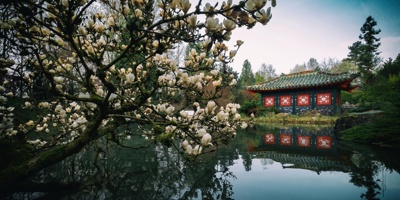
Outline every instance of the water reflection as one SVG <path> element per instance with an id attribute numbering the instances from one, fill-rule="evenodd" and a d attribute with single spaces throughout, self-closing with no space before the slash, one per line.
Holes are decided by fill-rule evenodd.
<path id="1" fill-rule="evenodd" d="M 385 199 L 384 193 L 386 189 L 385 174 L 390 173 L 396 170 L 397 183 L 400 183 L 399 176 L 399 162 L 397 161 L 398 153 L 395 149 L 387 149 L 375 147 L 374 150 L 370 147 L 348 142 L 339 143 L 332 127 L 298 127 L 276 126 L 254 126 L 253 131 L 259 133 L 256 135 L 262 135 L 259 140 L 252 138 L 247 142 L 248 150 L 254 153 L 254 158 L 259 158 L 264 166 L 271 165 L 275 162 L 281 163 L 283 169 L 301 169 L 313 171 L 319 174 L 322 172 L 341 172 L 348 173 L 350 177 L 349 182 L 358 187 L 363 187 L 367 191 L 360 194 L 360 199 Z M 391 157 L 381 155 L 390 153 Z M 397 188 L 397 194 L 399 194 L 399 188 Z M 386 163 L 391 166 L 387 167 Z M 389 164 L 395 162 L 396 164 Z"/>
<path id="2" fill-rule="evenodd" d="M 339 156 L 337 153 L 338 146 L 336 137 L 331 127 L 320 127 L 317 129 L 313 129 L 302 127 L 278 127 L 274 129 L 267 130 L 263 136 L 263 144 L 262 144 L 252 148 L 257 158 L 268 158 L 283 164 L 283 168 L 296 168 L 312 170 L 319 174 L 322 171 L 338 171 L 347 172 L 351 171 L 352 164 L 347 156 Z"/>
<path id="3" fill-rule="evenodd" d="M 400 165 L 395 157 L 387 155 L 389 151 L 346 143 L 338 141 L 331 127 L 297 127 L 275 126 L 254 126 L 243 132 L 239 133 L 237 138 L 228 146 L 221 147 L 218 151 L 206 154 L 193 162 L 189 162 L 171 148 L 160 146 L 153 146 L 144 149 L 134 150 L 120 146 L 106 139 L 99 141 L 78 154 L 57 165 L 45 170 L 32 179 L 37 182 L 49 182 L 80 183 L 79 187 L 53 189 L 52 192 L 41 192 L 38 188 L 33 192 L 21 192 L 9 197 L 16 199 L 33 199 L 39 197 L 54 199 L 211 199 L 265 199 L 266 195 L 272 198 L 287 199 L 300 198 L 299 194 L 302 190 L 317 191 L 312 196 L 310 192 L 303 198 L 312 199 L 390 199 L 400 195 L 400 188 L 393 187 L 392 181 L 387 185 L 386 176 L 394 177 L 394 183 L 400 184 L 399 171 Z M 131 138 L 123 144 L 134 147 L 144 142 L 139 138 Z M 323 187 L 330 188 L 326 191 Z M 304 182 L 305 177 L 308 181 Z"/>
<path id="4" fill-rule="evenodd" d="M 229 180 L 235 179 L 233 173 L 229 170 L 228 166 L 233 165 L 233 161 L 238 159 L 238 153 L 225 154 L 216 158 L 215 154 L 206 155 L 198 159 L 194 162 L 190 162 L 172 149 L 161 146 L 152 146 L 151 148 L 136 150 L 126 149 L 108 141 L 102 141 L 102 146 L 107 146 L 107 149 L 100 149 L 99 144 L 91 146 L 83 152 L 62 162 L 55 166 L 45 170 L 33 179 L 38 182 L 51 182 L 56 180 L 64 182 L 82 182 L 83 184 L 79 188 L 72 190 L 55 191 L 47 193 L 19 193 L 14 195 L 13 198 L 22 199 L 33 199 L 39 197 L 50 199 L 57 199 L 61 198 L 70 199 L 231 199 L 232 195 L 232 185 Z M 133 139 L 126 141 L 126 145 L 134 146 L 134 143 L 139 143 L 140 138 Z"/>

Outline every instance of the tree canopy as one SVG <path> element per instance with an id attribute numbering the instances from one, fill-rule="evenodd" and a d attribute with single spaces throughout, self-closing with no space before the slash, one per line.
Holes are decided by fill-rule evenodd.
<path id="1" fill-rule="evenodd" d="M 377 23 L 372 16 L 368 16 L 360 30 L 362 34 L 358 35 L 360 40 L 352 44 L 349 48 L 350 51 L 348 55 L 348 58 L 356 63 L 359 68 L 359 70 L 362 74 L 365 83 L 369 83 L 371 81 L 373 72 L 376 67 L 377 67 L 381 60 L 379 56 L 380 52 L 379 51 L 380 42 L 380 38 L 376 37 L 381 31 L 380 29 L 374 29 Z"/>
<path id="2" fill-rule="evenodd" d="M 268 64 L 263 63 L 261 66 L 261 67 L 256 73 L 256 78 L 258 74 L 262 79 L 261 82 L 267 81 L 278 76 L 276 73 L 276 71 L 271 64 L 266 65 Z"/>
<path id="3" fill-rule="evenodd" d="M 117 144 L 128 135 L 138 134 L 149 140 L 144 146 L 154 143 L 159 143 L 176 148 L 186 155 L 193 157 L 212 150 L 217 146 L 225 143 L 235 136 L 237 128 L 247 126 L 240 121 L 240 116 L 237 112 L 238 104 L 229 103 L 222 107 L 217 107 L 214 100 L 221 95 L 220 91 L 227 85 L 236 83 L 234 75 L 223 75 L 215 67 L 216 62 L 226 64 L 231 63 L 243 41 L 239 41 L 232 47 L 226 44 L 234 30 L 239 27 L 251 28 L 258 23 L 265 25 L 271 18 L 271 7 L 266 8 L 266 1 L 248 0 L 233 4 L 231 0 L 214 4 L 181 0 L 136 0 L 124 1 L 102 0 L 64 0 L 58 1 L 46 0 L 7 1 L 0 3 L 1 16 L 0 59 L 1 74 L 0 90 L 1 118 L 0 125 L 0 144 L 2 149 L 14 145 L 16 152 L 2 154 L 1 160 L 10 159 L 10 162 L 1 164 L 0 179 L 0 187 L 2 191 L 19 183 L 29 176 L 52 164 L 56 163 L 77 152 L 96 139 L 106 136 Z M 180 43 L 193 43 L 200 44 L 191 49 L 185 62 L 180 64 L 168 53 Z M 171 102 L 180 94 L 182 102 L 179 106 Z M 129 128 L 133 123 L 142 133 L 131 132 Z M 205 85 L 212 85 L 214 89 L 210 92 L 205 90 Z M 193 114 L 184 111 L 195 108 Z M 14 156 L 18 152 L 23 155 Z M 272 5 L 277 4 L 272 0 Z"/>
<path id="4" fill-rule="evenodd" d="M 246 59 L 243 64 L 242 70 L 239 79 L 239 81 L 242 86 L 246 86 L 251 85 L 255 83 L 255 76 L 252 70 L 252 67 L 250 62 Z"/>

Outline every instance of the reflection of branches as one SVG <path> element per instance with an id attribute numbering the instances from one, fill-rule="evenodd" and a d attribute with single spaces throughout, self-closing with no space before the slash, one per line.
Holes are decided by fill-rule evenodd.
<path id="1" fill-rule="evenodd" d="M 250 171 L 251 169 L 252 163 L 252 159 L 251 154 L 247 153 L 243 153 L 242 155 L 243 163 L 244 166 L 246 171 Z"/>
<path id="2" fill-rule="evenodd" d="M 54 181 L 59 181 L 59 185 L 71 185 L 68 183 L 78 183 L 79 189 L 65 193 L 45 191 L 47 196 L 55 199 L 63 197 L 64 198 L 79 199 L 83 197 L 96 198 L 103 197 L 109 199 L 118 199 L 128 197 L 134 199 L 187 199 L 194 198 L 217 199 L 231 199 L 233 194 L 233 186 L 229 181 L 237 178 L 229 170 L 229 166 L 233 164 L 233 159 L 237 158 L 231 153 L 221 155 L 221 151 L 206 154 L 202 157 L 190 162 L 173 148 L 169 148 L 159 145 L 152 145 L 148 148 L 140 149 L 126 148 L 123 146 L 135 147 L 135 144 L 144 144 L 139 139 L 131 140 L 121 140 L 122 145 L 114 141 L 110 142 L 110 138 L 102 138 L 87 148 L 83 151 L 52 167 L 47 169 L 34 178 L 33 180 L 39 183 L 44 183 Z"/>
<path id="3" fill-rule="evenodd" d="M 381 164 L 372 160 L 368 157 L 364 156 L 360 159 L 360 162 L 359 167 L 353 170 L 350 174 L 351 177 L 350 182 L 359 187 L 366 187 L 367 191 L 359 196 L 361 197 L 361 198 L 369 200 L 375 200 L 380 198 L 375 197 L 380 194 L 380 192 L 381 188 L 377 182 L 379 180 L 375 180 L 375 175 L 377 174 Z"/>
<path id="4" fill-rule="evenodd" d="M 217 169 L 221 167 L 221 170 L 216 170 L 216 169 L 206 165 L 207 166 L 203 166 L 201 170 L 194 168 L 190 169 L 202 173 L 189 172 L 190 175 L 194 175 L 195 180 L 191 182 L 194 184 L 186 191 L 184 193 L 179 199 L 183 199 L 198 198 L 198 191 L 203 199 L 230 199 L 233 194 L 232 188 L 233 188 L 232 184 L 230 183 L 229 179 L 236 179 L 233 173 L 228 170 L 227 166 L 217 166 Z"/>

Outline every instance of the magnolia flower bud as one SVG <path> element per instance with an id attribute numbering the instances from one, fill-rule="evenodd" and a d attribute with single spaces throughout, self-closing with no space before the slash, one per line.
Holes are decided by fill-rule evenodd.
<path id="1" fill-rule="evenodd" d="M 193 15 L 195 14 L 191 15 L 190 15 L 188 20 L 189 22 L 189 27 L 194 29 L 195 27 L 196 29 L 197 23 L 197 15 Z"/>
<path id="2" fill-rule="evenodd" d="M 187 145 L 186 148 L 186 149 L 185 153 L 191 155 L 192 154 L 192 150 L 193 150 L 191 145 Z"/>
<path id="3" fill-rule="evenodd" d="M 156 48 L 158 47 L 159 43 L 157 40 L 155 40 L 152 42 L 152 46 Z"/>
<path id="4" fill-rule="evenodd" d="M 94 21 L 91 19 L 89 19 L 87 23 L 87 25 L 89 28 L 93 28 L 94 24 Z"/>
<path id="5" fill-rule="evenodd" d="M 105 28 L 102 24 L 100 24 L 95 27 L 95 28 L 98 33 L 103 33 Z"/>
<path id="6" fill-rule="evenodd" d="M 202 137 L 207 133 L 205 129 L 203 128 L 202 128 L 197 131 L 198 137 Z"/>
<path id="7" fill-rule="evenodd" d="M 128 15 L 130 12 L 130 8 L 128 6 L 124 6 L 123 11 L 124 15 Z"/>
<path id="8" fill-rule="evenodd" d="M 54 77 L 54 81 L 57 83 L 62 83 L 64 79 L 63 77 L 57 76 L 58 77 Z"/>
<path id="9" fill-rule="evenodd" d="M 189 144 L 190 143 L 186 140 L 184 140 L 181 145 L 183 149 L 185 149 L 186 150 Z"/>
<path id="10" fill-rule="evenodd" d="M 198 145 L 197 144 L 194 148 L 192 153 L 194 154 L 192 155 L 198 155 L 202 153 L 202 147 Z"/>
<path id="11" fill-rule="evenodd" d="M 126 76 L 126 81 L 129 85 L 129 83 L 133 83 L 133 82 L 135 78 L 134 74 L 130 73 L 129 72 Z"/>
<path id="12" fill-rule="evenodd" d="M 174 110 L 175 110 L 175 107 L 171 106 L 169 106 L 165 111 L 170 117 L 172 115 Z"/>
<path id="13" fill-rule="evenodd" d="M 27 122 L 26 125 L 29 126 L 33 126 L 34 124 L 35 123 L 31 120 Z"/>
<path id="14" fill-rule="evenodd" d="M 190 8 L 191 6 L 190 2 L 188 1 L 190 0 L 181 0 L 180 5 L 181 10 L 185 13 L 183 14 L 186 14 Z"/>
<path id="15" fill-rule="evenodd" d="M 207 134 L 204 134 L 201 140 L 201 144 L 204 146 L 208 146 L 210 144 L 212 137 L 209 133 L 205 133 Z"/>
<path id="16" fill-rule="evenodd" d="M 81 25 L 78 29 L 81 35 L 86 36 L 87 35 L 87 31 L 85 27 L 82 26 Z"/>
<path id="17" fill-rule="evenodd" d="M 107 20 L 107 25 L 111 27 L 115 25 L 115 22 L 113 17 L 111 15 Z"/>
<path id="18" fill-rule="evenodd" d="M 69 5 L 69 4 L 68 0 L 62 0 L 62 2 L 61 2 L 63 7 L 68 7 Z"/>
<path id="19" fill-rule="evenodd" d="M 221 85 L 221 81 L 219 80 L 215 80 L 217 81 L 213 81 L 212 83 L 214 87 L 222 86 Z"/>
<path id="20" fill-rule="evenodd" d="M 142 15 L 142 11 L 139 9 L 135 9 L 134 14 L 135 12 L 135 17 L 138 18 L 140 18 Z"/>
<path id="21" fill-rule="evenodd" d="M 61 46 L 65 43 L 64 42 L 62 38 L 58 37 L 55 39 L 55 40 L 58 45 Z"/>
<path id="22" fill-rule="evenodd" d="M 216 104 L 214 101 L 210 101 L 208 102 L 206 107 L 211 111 L 215 108 Z"/>
<path id="23" fill-rule="evenodd" d="M 246 129 L 248 125 L 246 124 L 248 123 L 243 122 L 241 126 L 242 129 Z"/>

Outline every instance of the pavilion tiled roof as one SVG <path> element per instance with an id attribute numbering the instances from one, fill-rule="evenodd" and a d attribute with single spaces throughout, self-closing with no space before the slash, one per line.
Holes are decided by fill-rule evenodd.
<path id="1" fill-rule="evenodd" d="M 320 71 L 305 71 L 297 73 L 289 74 L 278 77 L 259 85 L 246 86 L 245 89 L 249 91 L 256 92 L 268 91 L 285 90 L 308 88 L 327 86 L 334 85 L 340 85 L 341 88 L 345 90 L 350 90 L 356 88 L 352 86 L 351 87 L 350 82 L 360 75 L 356 74 L 340 73 L 342 74 L 324 72 Z"/>
<path id="2" fill-rule="evenodd" d="M 306 169 L 318 172 L 325 171 L 330 171 L 334 170 L 335 171 L 350 172 L 352 165 L 347 162 L 344 158 L 338 157 L 333 158 L 324 156 L 316 156 L 296 153 L 292 153 L 273 151 L 258 151 L 254 153 L 256 158 L 268 158 L 278 162 L 282 163 L 282 165 L 287 164 L 292 164 L 288 166 L 282 166 L 285 168 L 295 168 Z"/>

